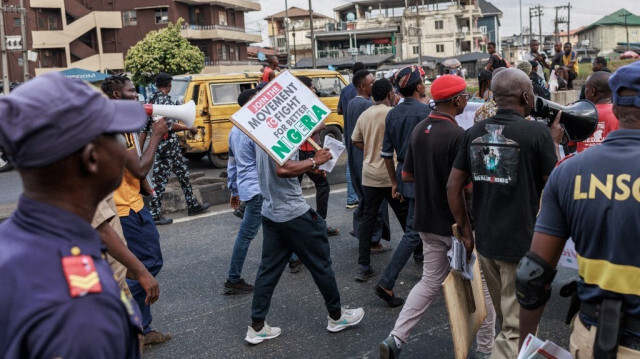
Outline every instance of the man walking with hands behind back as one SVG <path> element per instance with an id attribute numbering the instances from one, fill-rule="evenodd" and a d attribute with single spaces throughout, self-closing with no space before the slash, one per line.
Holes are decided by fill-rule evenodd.
<path id="1" fill-rule="evenodd" d="M 491 359 L 515 358 L 518 354 L 519 307 L 515 294 L 515 276 L 517 263 L 525 254 L 529 248 L 540 197 L 545 181 L 557 162 L 556 147 L 548 126 L 523 118 L 530 113 L 534 99 L 531 81 L 525 73 L 517 69 L 505 69 L 493 77 L 492 86 L 498 110 L 495 116 L 474 125 L 464 135 L 447 184 L 447 193 L 450 209 L 461 231 L 461 238 L 468 252 L 472 251 L 477 242 L 478 259 L 498 317 L 502 324 L 501 332 L 496 336 Z M 463 190 L 470 179 L 473 184 L 473 208 L 476 242 L 468 216 Z M 552 127 L 557 133 L 559 116 Z"/>

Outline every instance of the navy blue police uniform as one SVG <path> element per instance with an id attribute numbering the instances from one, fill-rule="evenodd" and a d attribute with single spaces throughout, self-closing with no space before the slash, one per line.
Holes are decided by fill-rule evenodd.
<path id="1" fill-rule="evenodd" d="M 113 274 L 103 254 L 104 250 L 98 233 L 85 221 L 71 213 L 23 196 L 19 199 L 18 207 L 11 218 L 0 225 L 0 275 L 0 324 L 0 358 L 78 358 L 141 358 L 138 335 L 142 330 L 138 308 L 123 293 L 113 278 Z"/>

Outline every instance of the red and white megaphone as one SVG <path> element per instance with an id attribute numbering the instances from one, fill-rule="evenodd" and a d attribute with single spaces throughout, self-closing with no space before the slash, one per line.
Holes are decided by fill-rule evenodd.
<path id="1" fill-rule="evenodd" d="M 144 106 L 147 116 L 161 116 L 181 121 L 189 128 L 193 126 L 195 120 L 196 110 L 195 101 L 191 100 L 187 103 L 182 105 L 167 105 L 145 104 Z"/>

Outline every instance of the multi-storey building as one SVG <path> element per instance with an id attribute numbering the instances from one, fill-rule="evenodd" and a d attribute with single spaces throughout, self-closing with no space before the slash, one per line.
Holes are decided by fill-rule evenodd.
<path id="1" fill-rule="evenodd" d="M 292 63 L 294 63 L 300 58 L 310 58 L 312 55 L 312 42 L 310 36 L 311 23 L 309 11 L 296 7 L 291 7 L 286 11 L 282 11 L 266 17 L 268 34 L 271 45 L 278 55 L 286 57 L 286 48 L 287 36 L 289 41 L 289 48 Z M 333 24 L 333 19 L 314 11 L 313 14 L 313 20 L 314 32 L 325 30 L 328 24 Z M 289 19 L 288 28 L 286 19 L 287 15 Z"/>
<path id="2" fill-rule="evenodd" d="M 416 58 L 420 55 L 445 58 L 483 50 L 483 46 L 490 40 L 499 39 L 499 18 L 503 15 L 498 9 L 482 0 L 436 0 L 427 2 L 411 0 L 359 0 L 334 8 L 335 23 L 325 23 L 325 29 L 314 34 L 315 39 L 309 39 L 316 45 L 319 58 L 331 57 L 388 56 L 401 60 Z M 480 29 L 478 22 L 485 19 Z"/>
<path id="3" fill-rule="evenodd" d="M 169 22 L 176 22 L 180 17 L 186 20 L 181 34 L 205 53 L 205 72 L 233 70 L 233 65 L 241 65 L 243 69 L 249 65 L 246 48 L 247 44 L 262 41 L 259 31 L 246 31 L 244 19 L 245 12 L 261 10 L 260 0 L 43 0 L 24 0 L 27 11 L 27 48 L 37 53 L 37 60 L 29 64 L 31 75 L 75 67 L 97 71 L 111 70 L 116 71 L 123 69 L 125 56 L 129 48 L 144 38 L 148 32 L 166 27 Z M 14 52 L 9 55 L 9 73 L 11 81 L 22 81 L 22 56 Z M 20 22 L 18 13 L 4 12 L 6 35 L 20 35 Z M 18 6 L 20 0 L 2 0 L 4 6 Z"/>

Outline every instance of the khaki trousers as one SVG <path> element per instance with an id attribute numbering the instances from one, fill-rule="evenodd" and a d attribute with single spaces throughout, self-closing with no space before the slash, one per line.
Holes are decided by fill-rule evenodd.
<path id="1" fill-rule="evenodd" d="M 574 329 L 570 338 L 570 351 L 574 359 L 593 359 L 593 344 L 595 340 L 596 331 L 597 327 L 593 326 L 588 330 L 584 325 L 580 319 L 577 316 L 574 322 Z M 619 346 L 617 354 L 617 359 L 635 359 L 640 358 L 640 351 L 635 350 L 625 347 Z"/>
<path id="2" fill-rule="evenodd" d="M 497 317 L 501 322 L 501 330 L 496 337 L 494 346 L 492 352 L 491 359 L 517 358 L 518 354 L 519 328 L 519 313 L 520 307 L 515 295 L 515 279 L 517 263 L 513 263 L 495 260 L 478 255 L 480 262 L 481 269 L 483 272 L 492 301 L 494 305 Z"/>
<path id="3" fill-rule="evenodd" d="M 438 235 L 430 233 L 420 232 L 420 236 L 422 240 L 424 257 L 422 278 L 413 288 L 408 296 L 391 334 L 406 343 L 411 332 L 433 300 L 436 294 L 441 291 L 443 283 L 450 271 L 450 265 L 446 255 L 451 246 L 451 237 Z M 487 315 L 476 336 L 477 350 L 484 353 L 491 353 L 495 332 L 495 314 L 487 288 L 483 281 L 483 285 Z"/>

